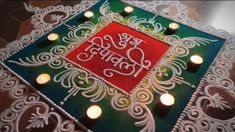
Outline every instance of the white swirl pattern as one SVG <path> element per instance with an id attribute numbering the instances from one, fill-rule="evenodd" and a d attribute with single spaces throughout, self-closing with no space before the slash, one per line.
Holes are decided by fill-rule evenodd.
<path id="1" fill-rule="evenodd" d="M 196 37 L 186 38 L 181 39 L 177 36 L 173 36 L 168 36 L 163 39 L 173 47 L 168 53 L 161 61 L 152 72 L 149 78 L 147 78 L 147 84 L 140 84 L 146 88 L 152 88 L 156 92 L 160 94 L 167 93 L 171 89 L 175 87 L 176 83 L 190 85 L 191 87 L 195 87 L 188 82 L 187 82 L 181 77 L 182 69 L 186 69 L 186 65 L 185 62 L 179 59 L 172 59 L 176 56 L 179 57 L 186 56 L 189 52 L 187 46 L 186 46 L 189 42 L 192 43 L 190 48 L 197 46 L 208 44 L 214 41 L 208 39 Z M 93 102 L 97 102 L 103 99 L 106 95 L 107 91 L 109 91 L 109 87 L 101 80 L 91 77 L 87 76 L 89 74 L 84 71 L 76 68 L 68 68 L 67 70 L 63 71 L 54 77 L 54 82 L 60 82 L 63 87 L 71 89 L 67 92 L 69 93 L 63 100 L 60 104 L 63 105 L 66 100 L 71 96 L 75 96 L 80 90 L 82 95 L 88 98 Z M 118 22 L 123 23 L 133 28 L 148 34 L 154 34 L 158 36 L 161 32 L 165 30 L 160 23 L 155 23 L 155 17 L 148 20 L 143 18 L 138 18 L 134 16 L 130 18 L 127 21 L 121 17 L 123 16 L 115 17 L 119 15 L 118 13 L 114 13 L 110 10 L 109 3 L 106 1 L 100 8 L 101 13 L 105 16 L 100 16 L 111 22 L 115 20 Z M 94 35 L 95 31 L 90 29 L 96 27 L 91 22 L 87 22 L 80 25 L 76 28 L 74 25 L 73 28 L 67 25 L 71 30 L 68 36 L 62 39 L 70 45 L 74 45 L 74 43 L 80 38 L 83 42 L 90 37 L 93 32 Z M 48 52 L 43 53 L 43 59 L 49 60 L 44 63 L 39 62 L 41 61 L 35 61 L 35 57 L 33 55 L 31 60 L 26 57 L 26 62 L 19 60 L 21 62 L 11 61 L 10 62 L 18 64 L 22 66 L 37 66 L 47 64 L 52 68 L 56 68 L 52 65 L 55 59 L 50 59 L 56 57 L 47 57 L 50 56 L 55 56 L 53 50 L 62 51 L 57 49 L 59 48 L 54 47 L 49 54 Z M 115 97 L 119 94 L 113 96 L 114 100 L 110 102 L 114 109 L 124 111 L 122 110 L 132 109 L 134 104 L 137 105 L 131 101 L 129 105 L 127 100 L 123 100 L 124 94 L 123 96 Z M 153 96 L 151 92 L 146 91 L 136 88 L 137 93 L 143 92 L 140 94 L 136 94 L 142 96 L 134 96 L 130 95 L 130 100 L 134 100 L 134 102 L 142 103 L 147 104 L 151 103 Z M 146 126 L 141 130 L 146 131 L 151 130 L 155 130 L 155 126 L 154 119 L 146 119 L 148 118 L 152 118 L 151 110 L 146 110 L 143 112 L 147 112 L 148 116 L 143 116 L 145 118 L 141 124 Z M 85 73 L 86 76 L 81 81 L 88 83 L 88 80 L 93 80 L 93 84 L 87 88 L 82 88 L 83 86 L 76 85 L 75 80 L 81 73 Z M 163 72 L 166 71 L 166 68 L 171 70 L 172 72 L 170 79 L 163 81 L 158 80 L 158 77 L 161 77 L 163 75 L 170 76 Z M 147 28 L 142 26 L 146 23 L 153 26 L 155 30 L 146 30 Z M 80 30 L 83 30 L 85 29 L 83 37 L 79 37 L 75 34 Z M 104 72 L 108 76 L 112 76 L 114 71 L 108 69 Z M 61 64 L 59 68 L 65 67 L 70 64 L 62 63 L 56 58 L 57 63 Z M 156 77 L 157 72 L 162 74 L 160 75 Z M 142 117 L 136 118 L 135 116 L 131 116 L 137 119 L 143 118 Z M 39 54 L 36 58 L 40 58 L 41 54 Z M 147 109 L 149 108 L 146 106 L 141 106 Z M 103 19 L 97 19 L 99 20 L 105 20 Z M 103 24 L 103 21 L 99 22 Z M 120 98 L 120 101 L 116 100 Z M 153 121 L 151 122 L 145 122 L 147 121 Z M 87 34 L 89 31 L 90 35 Z M 140 53 L 143 55 L 143 52 Z M 141 97 L 141 100 L 138 98 Z M 150 96 L 150 100 L 148 99 Z M 99 40 L 102 41 L 102 39 Z"/>
<path id="2" fill-rule="evenodd" d="M 200 23 L 195 22 L 187 17 L 187 11 L 184 6 L 178 2 L 149 2 L 127 1 L 129 3 L 139 7 L 156 13 L 202 30 L 228 39 L 226 45 L 216 61 L 215 60 L 216 65 L 212 65 L 213 71 L 210 71 L 205 77 L 204 82 L 200 83 L 199 89 L 194 95 L 186 108 L 174 127 L 173 131 L 213 131 L 222 130 L 230 132 L 235 130 L 234 125 L 235 120 L 234 116 L 226 120 L 215 119 L 202 110 L 201 102 L 204 98 L 210 101 L 210 106 L 215 108 L 224 109 L 232 106 L 226 102 L 223 102 L 223 98 L 217 94 L 211 95 L 202 88 L 208 85 L 207 89 L 212 89 L 211 84 L 220 86 L 226 89 L 230 94 L 235 95 L 234 82 L 229 78 L 229 74 L 227 71 L 231 69 L 235 56 L 234 52 L 235 48 L 234 44 L 235 42 L 235 38 L 228 33 Z M 143 131 L 154 131 L 155 125 L 154 120 L 151 116 L 151 112 L 148 111 L 148 108 L 140 103 L 136 103 L 141 98 L 146 99 L 146 104 L 152 100 L 151 94 L 146 94 L 147 92 L 133 94 L 137 96 L 130 100 L 120 93 L 118 94 L 116 90 L 112 88 L 109 88 L 108 93 L 111 95 L 119 95 L 112 98 L 113 102 L 117 102 L 110 104 L 115 108 L 113 109 L 122 108 L 118 110 L 128 110 L 129 113 L 133 118 L 140 119 L 146 118 L 145 122 L 137 122 L 136 126 L 145 126 Z M 30 35 L 26 35 L 19 40 L 9 43 L 7 47 L 0 50 L 0 58 L 3 59 L 16 52 L 24 46 L 31 42 L 41 35 L 47 30 L 52 28 L 52 25 L 59 24 L 58 19 L 53 19 L 57 22 L 50 24 L 43 21 L 42 17 L 54 11 L 59 11 L 53 7 L 42 9 L 36 8 L 32 6 L 28 6 L 28 11 L 33 11 L 36 15 L 33 17 L 36 29 L 32 31 Z M 24 89 L 25 85 L 21 85 L 19 79 L 15 77 L 11 77 L 7 71 L 1 68 L 0 71 L 1 91 L 13 91 L 8 93 L 12 99 L 19 99 L 14 102 L 23 102 L 20 100 L 27 98 L 30 100 L 34 100 L 35 96 L 29 96 L 24 93 L 25 90 L 17 90 L 20 89 Z M 175 36 L 170 36 L 166 41 L 172 45 L 179 44 L 181 45 L 173 50 L 172 53 L 182 57 L 188 54 L 187 48 L 191 48 L 199 44 L 207 43 L 214 40 L 202 40 L 199 38 L 193 38 L 197 41 L 190 41 L 194 39 L 180 39 Z M 6 109 L 1 115 L 0 130 L 11 131 L 16 131 L 19 123 L 14 121 L 21 118 L 18 114 L 8 109 Z M 40 124 L 48 120 L 48 105 L 43 103 L 45 110 L 45 114 L 47 118 L 41 118 L 44 113 L 40 113 L 39 110 L 33 115 L 27 128 L 39 126 L 44 127 Z M 116 14 L 111 16 L 112 12 L 108 11 L 110 9 L 107 3 L 100 10 L 105 17 L 98 18 L 101 24 L 96 28 L 103 27 L 107 21 L 120 19 L 120 16 Z M 169 5 L 177 7 L 179 10 L 175 16 L 169 16 L 169 8 L 167 8 L 161 12 L 157 12 L 156 7 L 163 5 Z M 63 123 L 57 124 L 62 125 L 62 131 L 69 130 L 73 131 L 74 125 L 69 121 L 64 121 Z M 74 14 L 69 7 L 65 8 L 61 5 L 56 8 L 63 8 L 62 12 L 69 10 L 69 13 L 63 18 L 65 19 Z M 155 74 L 162 76 L 168 76 L 164 73 L 164 69 L 157 67 Z M 16 105 L 12 104 L 12 107 L 17 107 L 13 110 L 18 111 L 22 108 L 27 108 L 27 105 L 19 104 Z M 72 8 L 80 11 L 82 5 L 77 5 Z M 175 74 L 180 74 L 181 71 L 174 68 Z M 160 89 L 165 93 L 168 86 Z M 184 68 L 185 64 L 181 64 L 176 67 Z M 68 64 L 66 67 L 72 69 L 72 65 Z M 173 83 L 167 83 L 161 82 L 164 84 L 168 84 L 173 85 Z M 88 2 L 83 4 L 92 5 Z M 59 123 L 59 115 L 57 115 L 58 121 Z M 91 34 L 95 32 L 91 30 Z M 171 55 L 167 58 L 171 59 Z M 164 64 L 164 66 L 170 66 Z"/>
<path id="3" fill-rule="evenodd" d="M 19 124 L 23 119 L 22 117 L 27 113 L 29 109 L 34 108 L 32 107 L 36 108 L 36 113 L 32 113 L 31 119 L 29 120 L 29 124 L 25 129 L 25 130 L 33 128 L 41 128 L 47 126 L 49 123 L 49 119 L 52 116 L 56 117 L 57 121 L 57 123 L 54 129 L 54 131 L 62 131 L 66 130 L 69 132 L 71 132 L 75 130 L 75 124 L 71 121 L 65 120 L 67 121 L 63 121 L 61 117 L 58 113 L 49 110 L 49 106 L 45 103 L 41 101 L 40 100 L 40 96 L 34 93 L 23 93 L 19 95 L 16 96 L 15 92 L 12 91 L 18 91 L 22 89 L 22 87 L 27 88 L 29 88 L 28 87 L 22 84 L 23 85 L 17 85 L 19 84 L 19 80 L 11 75 L 10 73 L 2 68 L 1 68 L 0 72 L 5 74 L 8 77 L 4 78 L 1 78 L 1 82 L 5 82 L 5 84 L 11 84 L 11 88 L 13 89 L 7 89 L 10 90 L 9 95 L 14 101 L 12 102 L 11 106 L 3 111 L 0 116 L 0 130 L 9 132 L 10 131 L 14 132 L 18 132 L 23 129 L 19 129 Z M 4 90 L 2 88 L 6 88 L 5 86 L 1 86 L 1 91 L 2 90 Z M 15 80 L 14 85 L 13 83 L 10 79 Z M 43 110 L 43 113 L 39 113 L 42 112 Z"/>

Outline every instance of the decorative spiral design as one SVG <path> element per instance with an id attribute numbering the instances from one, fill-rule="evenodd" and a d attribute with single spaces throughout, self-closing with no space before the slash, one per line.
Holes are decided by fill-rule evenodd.
<path id="1" fill-rule="evenodd" d="M 57 56 L 58 55 L 62 55 L 68 50 L 67 47 L 59 45 L 57 46 L 56 46 L 51 49 L 51 53 Z"/>
<path id="2" fill-rule="evenodd" d="M 1 69 L 0 70 L 0 80 L 4 80 L 10 75 L 8 74 L 7 74 L 5 70 Z"/>
<path id="3" fill-rule="evenodd" d="M 186 48 L 182 46 L 174 46 L 172 50 L 174 54 L 180 57 L 184 57 L 188 55 L 189 54 L 189 50 Z"/>
<path id="4" fill-rule="evenodd" d="M 206 81 L 210 84 L 212 84 L 216 83 L 217 79 L 217 77 L 216 76 L 212 74 L 208 74 L 206 77 Z"/>
<path id="5" fill-rule="evenodd" d="M 95 3 L 95 1 L 81 1 L 81 5 L 83 6 L 86 5 L 84 6 L 89 6 Z"/>
<path id="6" fill-rule="evenodd" d="M 8 79 L 1 83 L 0 85 L 3 90 L 8 90 L 19 84 L 19 81 L 17 79 L 13 78 L 8 78 Z"/>
<path id="7" fill-rule="evenodd" d="M 15 88 L 10 91 L 10 97 L 16 99 L 24 97 L 26 92 L 29 90 L 25 85 L 18 85 L 17 83 L 16 88 Z"/>
<path id="8" fill-rule="evenodd" d="M 210 121 L 206 119 L 203 119 L 198 122 L 198 126 L 200 126 L 200 129 L 205 131 L 209 131 L 211 127 L 211 125 Z"/>
<path id="9" fill-rule="evenodd" d="M 216 34 L 224 38 L 228 38 L 232 36 L 231 34 L 226 31 L 222 29 L 215 29 L 213 26 L 214 30 L 217 30 L 215 31 L 216 33 Z"/>
<path id="10" fill-rule="evenodd" d="M 30 35 L 26 35 L 22 37 L 21 40 L 23 43 L 29 43 L 33 41 L 34 40 L 34 36 Z"/>
<path id="11" fill-rule="evenodd" d="M 195 45 L 195 42 L 189 39 L 184 39 L 183 41 L 182 39 L 182 44 L 184 47 L 191 48 L 195 47 L 196 43 Z"/>
<path id="12" fill-rule="evenodd" d="M 123 18 L 120 14 L 116 13 L 113 13 L 112 16 L 113 20 L 119 20 Z"/>
<path id="13" fill-rule="evenodd" d="M 41 9 L 37 11 L 39 15 L 40 14 L 43 14 L 48 10 L 44 9 Z"/>
<path id="14" fill-rule="evenodd" d="M 41 53 L 37 55 L 36 58 L 36 62 L 44 62 L 49 61 L 52 57 L 53 56 L 49 53 Z M 29 58 L 28 61 L 30 61 Z"/>
<path id="15" fill-rule="evenodd" d="M 228 59 L 218 59 L 216 62 L 218 65 L 224 68 L 228 69 L 232 68 L 232 63 L 229 62 Z"/>
<path id="16" fill-rule="evenodd" d="M 47 64 L 52 68 L 57 69 L 58 69 L 62 68 L 65 64 L 65 61 L 61 59 L 58 59 L 54 60 Z"/>
<path id="17" fill-rule="evenodd" d="M 227 127 L 220 123 L 216 122 L 217 123 L 214 123 L 212 127 L 213 127 L 212 130 L 214 132 L 229 132 L 227 128 Z"/>
<path id="18" fill-rule="evenodd" d="M 22 100 L 18 100 L 14 101 L 11 105 L 12 111 L 17 112 L 18 112 L 22 111 L 25 105 L 24 101 Z"/>
<path id="19" fill-rule="evenodd" d="M 3 132 L 14 132 L 14 126 L 13 122 L 4 123 L 0 122 L 0 131 Z"/>
<path id="20" fill-rule="evenodd" d="M 75 68 L 73 67 L 75 66 L 71 63 L 65 63 L 64 67 L 67 69 Z"/>
<path id="21" fill-rule="evenodd" d="M 34 94 L 33 95 L 27 96 L 27 99 L 26 97 L 25 102 L 26 104 L 31 103 L 38 102 L 38 101 L 40 97 L 38 95 Z"/>
<path id="22" fill-rule="evenodd" d="M 128 110 L 129 115 L 132 117 L 136 119 L 142 119 L 146 117 L 147 116 L 146 111 L 143 106 L 143 104 L 139 103 L 134 103 L 130 106 L 132 107 Z"/>
<path id="23" fill-rule="evenodd" d="M 50 23 L 46 24 L 39 24 L 40 26 L 40 28 L 42 28 L 46 30 L 51 30 L 53 28 L 53 24 L 48 24 Z M 56 22 L 56 24 L 57 24 L 57 23 Z"/>
<path id="24" fill-rule="evenodd" d="M 72 121 L 68 120 L 64 121 L 60 126 L 60 128 L 61 132 L 70 132 L 74 131 L 75 127 L 75 125 Z"/>
<path id="25" fill-rule="evenodd" d="M 118 92 L 116 88 L 108 88 L 108 91 L 107 91 L 109 95 L 114 95 L 118 94 Z"/>
<path id="26" fill-rule="evenodd" d="M 35 39 L 36 38 L 44 34 L 44 30 L 40 29 L 36 29 L 32 31 L 31 33 L 32 37 L 33 35 Z"/>
<path id="27" fill-rule="evenodd" d="M 166 42 L 172 45 L 176 45 L 180 44 L 180 38 L 178 36 L 174 35 L 169 35 L 165 37 L 164 40 Z"/>
<path id="28" fill-rule="evenodd" d="M 23 47 L 21 46 L 23 46 L 21 41 L 17 40 L 15 41 L 14 41 L 8 44 L 7 45 L 6 47 L 12 51 L 18 50 L 19 49 Z"/>
<path id="29" fill-rule="evenodd" d="M 111 106 L 115 109 L 119 111 L 124 111 L 128 109 L 132 103 L 131 102 L 131 101 L 128 96 L 122 95 L 123 94 L 118 94 L 114 96 L 111 101 Z"/>
<path id="30" fill-rule="evenodd" d="M 103 27 L 106 23 L 110 22 L 110 19 L 107 17 L 99 17 L 98 20 L 99 21 L 101 25 L 98 26 Z"/>
<path id="31" fill-rule="evenodd" d="M 64 10 L 66 10 L 67 12 L 63 12 L 63 13 L 65 13 L 66 15 L 65 14 L 66 18 L 64 18 L 65 21 L 68 16 L 72 15 L 78 12 L 76 10 L 73 10 L 73 8 L 69 6 L 64 7 Z M 62 12 L 62 11 L 61 11 Z"/>
<path id="32" fill-rule="evenodd" d="M 180 131 L 185 132 L 200 132 L 200 130 L 196 124 L 191 121 L 187 120 L 186 121 L 185 120 L 181 126 Z"/>
<path id="33" fill-rule="evenodd" d="M 225 78 L 221 79 L 218 83 L 224 87 L 222 88 L 229 89 L 233 89 L 234 87 L 234 82 L 229 78 Z"/>
<path id="34" fill-rule="evenodd" d="M 11 112 L 13 111 L 11 109 L 7 109 L 1 113 L 1 119 L 0 120 L 6 122 L 11 122 L 11 121 L 16 119 L 18 117 L 18 113 Z"/>
<path id="35" fill-rule="evenodd" d="M 235 56 L 231 55 L 233 54 L 229 52 L 222 52 L 221 55 L 222 56 L 224 60 L 234 60 Z M 227 47 L 228 47 L 228 46 L 227 45 Z"/>
<path id="36" fill-rule="evenodd" d="M 20 58 L 19 57 L 18 61 L 13 60 L 9 60 L 9 62 L 17 64 L 23 66 L 40 66 L 46 64 L 47 64 L 51 67 L 57 69 L 62 67 L 65 63 L 66 62 L 58 59 L 65 54 L 67 49 L 65 46 L 58 45 L 60 46 L 56 46 L 51 49 L 50 52 L 43 52 L 39 54 L 36 56 L 32 55 L 31 57 L 26 57 L 25 60 L 23 60 Z"/>
<path id="37" fill-rule="evenodd" d="M 146 7 L 146 4 L 148 3 L 141 1 L 140 2 L 136 2 L 135 5 L 140 7 L 144 7 L 142 8 Z"/>
<path id="38" fill-rule="evenodd" d="M 200 118 L 201 118 L 201 113 L 199 109 L 195 106 L 192 106 L 187 114 L 188 118 L 192 120 L 196 120 Z"/>
<path id="39" fill-rule="evenodd" d="M 82 6 L 78 4 L 77 4 L 72 8 L 75 10 L 85 10 L 85 7 L 87 6 Z"/>
<path id="40" fill-rule="evenodd" d="M 137 89 L 134 91 L 133 96 L 134 100 L 137 100 L 135 101 L 140 102 L 146 104 L 150 104 L 153 100 L 153 94 L 147 89 L 140 88 L 138 89 Z"/>
<path id="41" fill-rule="evenodd" d="M 228 76 L 229 74 L 228 70 L 226 70 L 220 67 L 216 66 L 214 66 L 213 68 L 212 66 L 212 71 L 215 75 L 220 76 Z"/>

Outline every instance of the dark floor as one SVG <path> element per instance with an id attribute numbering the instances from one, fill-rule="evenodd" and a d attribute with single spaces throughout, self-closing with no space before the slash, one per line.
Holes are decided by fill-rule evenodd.
<path id="1" fill-rule="evenodd" d="M 31 23 L 31 17 L 33 14 L 34 13 L 27 12 L 24 7 L 23 2 L 29 3 L 35 6 L 42 7 L 40 8 L 46 7 L 50 5 L 55 5 L 59 4 L 68 5 L 74 5 L 77 3 L 79 3 L 79 0 L 75 1 L 75 0 L 31 0 L 24 0 L 22 3 L 22 0 L 16 1 L 18 0 L 0 0 L 0 18 L 2 18 L 0 22 L 0 48 L 5 46 L 8 43 L 15 40 L 20 38 L 23 35 L 27 34 L 33 29 L 33 25 Z"/>

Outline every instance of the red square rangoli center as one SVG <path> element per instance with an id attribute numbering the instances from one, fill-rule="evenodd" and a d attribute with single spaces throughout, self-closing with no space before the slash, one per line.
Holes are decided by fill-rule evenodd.
<path id="1" fill-rule="evenodd" d="M 92 37 L 75 49 L 64 57 L 72 62 L 94 74 L 100 78 L 104 81 L 121 90 L 129 94 L 135 87 L 144 77 L 151 69 L 160 59 L 163 54 L 167 51 L 170 46 L 147 35 L 136 30 L 115 22 L 113 22 L 104 28 Z"/>

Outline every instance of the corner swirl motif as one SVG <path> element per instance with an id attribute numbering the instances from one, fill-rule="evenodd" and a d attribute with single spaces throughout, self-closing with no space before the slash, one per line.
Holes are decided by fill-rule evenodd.
<path id="1" fill-rule="evenodd" d="M 0 131 L 17 132 L 22 131 L 22 128 L 19 128 L 19 124 L 22 122 L 28 123 L 24 131 L 27 130 L 35 128 L 42 128 L 52 123 L 52 122 L 48 120 L 52 118 L 55 119 L 56 124 L 54 128 L 54 131 L 67 131 L 71 132 L 75 130 L 75 124 L 70 120 L 66 120 L 64 121 L 60 115 L 56 112 L 55 112 L 53 107 L 50 108 L 46 103 L 42 102 L 39 95 L 29 90 L 29 86 L 22 84 L 21 83 L 18 78 L 12 75 L 6 70 L 1 66 L 0 69 L 0 80 L 1 84 L 0 87 L 0 91 L 9 91 L 9 96 L 13 101 L 9 107 L 9 108 L 5 109 L 0 115 Z M 30 117 L 26 116 L 29 112 L 32 112 Z M 29 120 L 25 120 L 22 118 L 24 115 L 24 118 L 29 118 Z"/>

